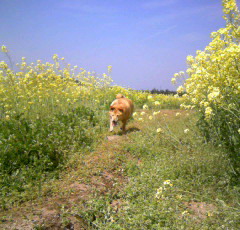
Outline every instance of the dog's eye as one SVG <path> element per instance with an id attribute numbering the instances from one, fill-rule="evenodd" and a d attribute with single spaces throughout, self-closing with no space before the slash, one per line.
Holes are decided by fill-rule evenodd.
<path id="1" fill-rule="evenodd" d="M 114 108 L 111 108 L 111 111 L 114 111 Z"/>
<path id="2" fill-rule="evenodd" d="M 123 112 L 123 109 L 119 109 L 120 112 Z"/>

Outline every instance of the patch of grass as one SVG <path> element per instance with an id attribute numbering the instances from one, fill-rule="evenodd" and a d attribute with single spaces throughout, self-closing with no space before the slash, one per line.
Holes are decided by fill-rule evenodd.
<path id="1" fill-rule="evenodd" d="M 124 151 L 128 152 L 133 158 L 138 160 L 127 162 L 124 167 L 125 174 L 129 179 L 129 183 L 117 196 L 121 204 L 117 211 L 112 204 L 115 198 L 107 196 L 97 197 L 88 202 L 87 209 L 82 214 L 90 222 L 93 229 L 239 229 L 240 218 L 239 217 L 239 193 L 240 189 L 239 184 L 232 184 L 232 168 L 226 150 L 215 147 L 208 143 L 205 143 L 203 138 L 199 134 L 194 125 L 197 119 L 195 114 L 186 115 L 185 111 L 178 116 L 169 111 L 163 112 L 154 120 L 146 120 L 141 125 L 141 132 L 133 132 L 128 134 L 129 141 L 124 145 Z M 157 127 L 161 127 L 164 132 L 160 133 L 155 132 Z"/>
<path id="2" fill-rule="evenodd" d="M 86 150 L 87 154 L 83 155 L 73 154 L 59 180 L 53 180 L 50 184 L 43 183 L 42 191 L 47 195 L 28 208 L 22 209 L 21 213 L 29 219 L 29 226 L 31 226 L 32 220 L 36 220 L 41 213 L 45 212 L 45 218 L 34 222 L 36 227 L 46 227 L 54 225 L 64 227 L 71 226 L 77 229 L 83 228 L 90 229 L 239 229 L 239 184 L 233 183 L 232 176 L 233 170 L 226 151 L 220 147 L 213 146 L 202 138 L 195 125 L 197 119 L 196 114 L 178 110 L 162 110 L 159 114 L 150 119 L 151 111 L 146 112 L 143 116 L 144 122 L 136 120 L 129 123 L 127 135 L 118 136 L 115 140 L 107 141 L 106 137 L 99 142 L 94 151 Z M 11 214 L 17 227 L 24 223 L 19 212 L 5 211 L 3 220 L 8 224 Z M 33 211 L 40 214 L 31 216 Z M 162 128 L 162 132 L 157 132 L 158 128 Z M 60 216 L 56 221 L 55 216 Z"/>
<path id="3" fill-rule="evenodd" d="M 33 120 L 18 116 L 9 120 L 0 120 L 0 159 L 1 169 L 0 173 L 1 199 L 1 207 L 5 208 L 18 200 L 22 202 L 30 197 L 26 193 L 34 187 L 38 187 L 40 193 L 42 184 L 46 179 L 57 178 L 61 169 L 65 166 L 67 161 L 75 152 L 84 152 L 84 148 L 90 150 L 92 146 L 102 131 L 101 127 L 105 121 L 100 119 L 101 118 L 88 108 L 82 106 L 68 112 L 67 114 L 60 113 L 47 118 L 37 119 Z"/>

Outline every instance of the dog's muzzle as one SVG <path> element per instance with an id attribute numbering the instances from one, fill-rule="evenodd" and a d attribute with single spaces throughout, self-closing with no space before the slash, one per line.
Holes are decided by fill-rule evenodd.
<path id="1" fill-rule="evenodd" d="M 110 131 L 112 132 L 114 127 L 116 127 L 118 123 L 118 122 L 113 120 L 112 122 L 111 120 Z"/>

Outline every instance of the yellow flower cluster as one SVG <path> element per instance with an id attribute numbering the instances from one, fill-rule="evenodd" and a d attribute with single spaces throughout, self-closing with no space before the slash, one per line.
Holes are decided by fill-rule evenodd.
<path id="1" fill-rule="evenodd" d="M 240 47 L 240 23 L 239 25 L 240 16 L 235 0 L 224 0 L 223 2 L 225 17 L 227 20 L 227 24 L 226 28 L 220 28 L 217 32 L 213 32 L 211 36 L 213 40 L 209 44 L 204 51 L 197 51 L 196 57 L 188 56 L 187 61 L 189 67 L 186 72 L 190 77 L 185 82 L 184 86 L 179 86 L 177 91 L 182 94 L 185 89 L 186 93 L 186 99 L 194 106 L 192 107 L 185 105 L 182 106 L 186 108 L 200 107 L 200 109 L 205 111 L 206 119 L 210 119 L 213 115 L 214 108 L 218 107 L 225 110 L 236 110 L 239 102 L 237 98 L 239 99 L 240 91 Z M 184 74 L 180 73 L 174 76 L 177 77 Z M 231 103 L 231 109 L 229 107 Z"/>
<path id="2" fill-rule="evenodd" d="M 42 114 L 46 115 L 59 111 L 67 112 L 69 108 L 76 107 L 80 103 L 91 106 L 93 109 L 101 107 L 103 109 L 108 108 L 114 98 L 120 93 L 133 100 L 136 107 L 140 107 L 145 109 L 154 108 L 158 109 L 165 105 L 166 106 L 178 107 L 185 99 L 171 95 L 153 94 L 146 91 L 134 90 L 129 88 L 125 88 L 112 84 L 113 81 L 110 75 L 112 71 L 112 66 L 108 66 L 107 70 L 108 74 L 97 75 L 77 66 L 73 66 L 65 63 L 64 58 L 59 58 L 57 54 L 54 54 L 52 63 L 48 62 L 44 63 L 40 60 L 35 63 L 28 63 L 25 57 L 22 58 L 21 62 L 17 64 L 19 71 L 16 72 L 11 69 L 6 62 L 0 61 L 0 116 L 9 119 L 15 114 L 22 114 L 34 116 Z M 8 50 L 6 46 L 2 46 L 0 50 L 9 58 Z M 152 115 L 148 119 L 153 120 Z"/>
<path id="3" fill-rule="evenodd" d="M 170 180 L 166 180 L 163 182 L 163 186 L 159 187 L 157 190 L 156 195 L 155 193 L 155 198 L 158 200 L 167 198 L 167 197 L 164 193 L 172 187 L 173 187 L 173 185 L 171 181 Z"/>
<path id="4" fill-rule="evenodd" d="M 64 68 L 60 68 L 60 60 L 57 54 L 53 55 L 54 64 L 48 62 L 43 64 L 39 59 L 36 64 L 32 63 L 28 64 L 23 56 L 21 63 L 17 64 L 20 70 L 21 71 L 15 72 L 9 68 L 6 62 L 0 62 L 0 115 L 9 119 L 15 114 L 38 115 L 42 114 L 47 115 L 59 111 L 67 112 L 70 107 L 74 107 L 78 103 L 93 103 L 101 98 L 92 95 L 98 95 L 101 97 L 106 87 L 110 85 L 112 81 L 110 77 L 105 74 L 101 77 L 97 77 L 93 74 L 84 70 L 82 68 L 77 71 L 77 65 L 72 68 L 69 64 Z M 7 53 L 7 48 L 2 45 L 2 51 Z"/>
<path id="5" fill-rule="evenodd" d="M 150 109 L 161 108 L 164 106 L 176 108 L 180 107 L 180 104 L 184 103 L 186 101 L 184 98 L 180 97 L 176 97 L 172 95 L 154 94 L 144 91 L 140 91 L 127 88 L 125 88 L 118 86 L 112 86 L 109 90 L 108 92 L 108 97 L 104 100 L 108 101 L 110 97 L 111 101 L 115 96 L 116 94 L 120 93 L 129 98 L 133 100 L 135 105 L 137 105 L 142 108 L 145 109 L 149 108 Z M 110 100 L 109 103 L 111 103 Z"/>
<path id="6" fill-rule="evenodd" d="M 204 129 L 208 129 L 208 132 L 213 132 L 217 140 L 225 140 L 228 146 L 239 146 L 239 138 L 237 130 L 240 128 L 240 120 L 239 116 L 240 112 L 240 13 L 237 7 L 236 0 L 222 0 L 223 6 L 224 17 L 226 21 L 226 26 L 211 34 L 212 41 L 209 44 L 203 51 L 197 51 L 195 57 L 191 56 L 187 57 L 188 68 L 186 72 L 189 78 L 185 79 L 185 83 L 177 89 L 178 93 L 187 92 L 183 96 L 188 102 L 181 105 L 182 108 L 190 109 L 197 108 L 202 114 L 202 124 L 205 124 Z M 182 72 L 181 72 L 174 75 L 174 79 L 181 78 L 187 76 Z"/>

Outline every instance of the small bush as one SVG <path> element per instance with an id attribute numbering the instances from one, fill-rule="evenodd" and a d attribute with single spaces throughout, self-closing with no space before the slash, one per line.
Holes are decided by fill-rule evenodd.
<path id="1" fill-rule="evenodd" d="M 0 120 L 0 149 L 1 181 L 2 193 L 10 192 L 13 187 L 18 190 L 23 190 L 24 184 L 27 184 L 31 180 L 38 179 L 43 173 L 52 172 L 56 169 L 62 166 L 64 162 L 68 159 L 70 152 L 85 147 L 90 147 L 100 130 L 96 124 L 100 122 L 93 111 L 83 106 L 73 109 L 66 114 L 60 113 L 48 118 L 38 119 L 33 120 L 25 118 L 23 115 L 17 115 L 10 120 Z"/>

